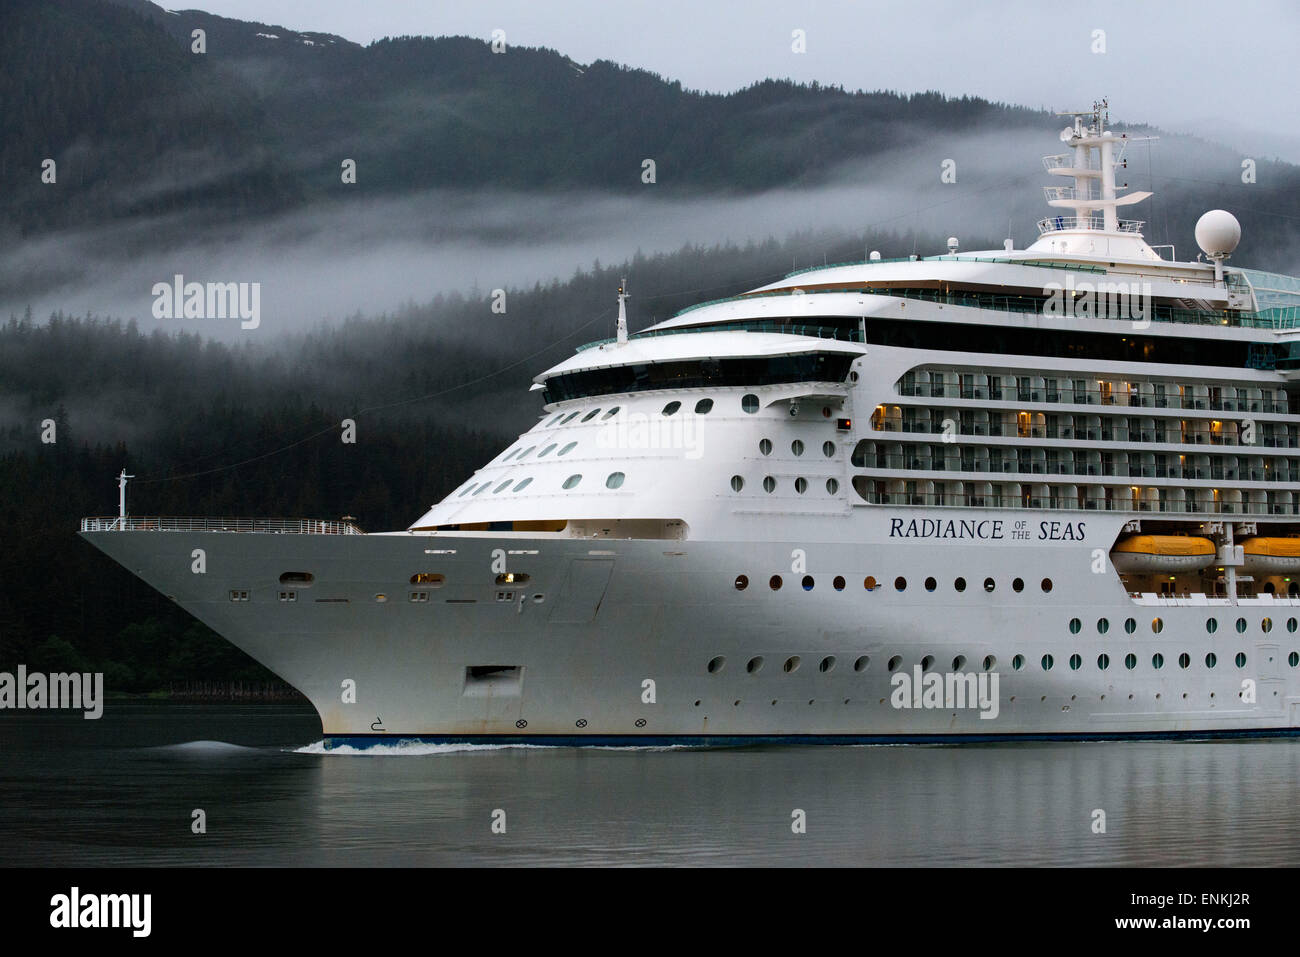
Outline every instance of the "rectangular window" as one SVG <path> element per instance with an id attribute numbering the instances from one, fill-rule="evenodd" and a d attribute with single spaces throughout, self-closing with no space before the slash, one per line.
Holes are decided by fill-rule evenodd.
<path id="1" fill-rule="evenodd" d="M 229 594 L 230 596 L 230 601 L 234 602 L 249 601 L 249 590 L 231 590 Z"/>

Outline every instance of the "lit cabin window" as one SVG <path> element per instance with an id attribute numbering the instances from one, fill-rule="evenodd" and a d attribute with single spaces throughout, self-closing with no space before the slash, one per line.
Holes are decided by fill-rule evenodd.
<path id="1" fill-rule="evenodd" d="M 513 491 L 517 493 L 531 483 L 532 479 L 531 477 L 526 477 L 515 484 Z"/>
<path id="2" fill-rule="evenodd" d="M 530 575 L 526 573 L 514 572 L 498 574 L 495 579 L 495 585 L 518 584 L 527 583 L 530 579 Z"/>
<path id="3" fill-rule="evenodd" d="M 714 400 L 710 398 L 705 398 L 698 401 L 694 410 L 696 414 L 706 414 L 712 410 L 714 404 Z"/>
<path id="4" fill-rule="evenodd" d="M 611 489 L 617 489 L 623 485 L 625 478 L 625 473 L 621 472 L 614 472 L 609 475 L 606 481 L 606 486 Z"/>
<path id="5" fill-rule="evenodd" d="M 580 482 L 582 477 L 581 474 L 575 474 L 568 477 L 564 482 L 562 486 L 563 489 L 568 490 L 577 486 Z"/>
<path id="6" fill-rule="evenodd" d="M 284 572 L 279 577 L 279 583 L 283 585 L 293 585 L 303 587 L 309 587 L 314 581 L 314 575 L 306 572 Z"/>
<path id="7" fill-rule="evenodd" d="M 421 585 L 433 588 L 441 587 L 445 582 L 445 575 L 438 573 L 416 573 L 411 576 L 409 580 L 411 585 Z"/>

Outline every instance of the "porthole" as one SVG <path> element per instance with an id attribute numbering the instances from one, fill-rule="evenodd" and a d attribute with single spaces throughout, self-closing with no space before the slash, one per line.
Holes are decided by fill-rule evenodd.
<path id="1" fill-rule="evenodd" d="M 762 668 L 765 660 L 763 656 L 757 656 L 752 658 L 747 662 L 746 669 L 747 673 L 754 674 L 758 673 Z"/>
<path id="2" fill-rule="evenodd" d="M 1236 631 L 1239 633 L 1244 633 L 1247 629 L 1247 624 L 1246 619 L 1243 617 L 1237 619 L 1235 625 Z"/>
<path id="3" fill-rule="evenodd" d="M 712 410 L 714 404 L 714 400 L 710 398 L 703 398 L 698 401 L 695 406 L 694 411 L 697 414 L 706 414 Z"/>
<path id="4" fill-rule="evenodd" d="M 561 421 L 560 425 L 568 424 L 570 421 L 581 413 L 580 409 L 569 414 Z"/>
<path id="5" fill-rule="evenodd" d="M 537 447 L 536 445 L 533 445 L 524 450 L 520 455 L 519 458 L 521 460 L 525 458 L 533 452 Z"/>
<path id="6" fill-rule="evenodd" d="M 901 663 L 901 656 L 895 655 L 890 658 L 887 663 L 887 670 L 890 672 L 895 672 Z"/>
<path id="7" fill-rule="evenodd" d="M 573 450 L 577 446 L 577 441 L 571 441 L 564 446 L 557 454 L 557 456 L 562 456 L 567 454 Z"/>
<path id="8" fill-rule="evenodd" d="M 833 580 L 833 588 L 837 591 L 843 591 L 846 586 L 846 579 L 842 576 L 835 576 Z"/>
<path id="9" fill-rule="evenodd" d="M 864 655 L 857 658 L 854 663 L 854 671 L 860 673 L 866 671 L 870 663 L 870 656 Z"/>
<path id="10" fill-rule="evenodd" d="M 1152 657 L 1152 664 L 1153 668 L 1158 669 L 1162 668 L 1164 663 L 1164 659 L 1162 654 L 1157 652 Z"/>
<path id="11" fill-rule="evenodd" d="M 474 487 L 472 483 L 463 488 L 459 493 L 457 497 L 463 497 Z"/>
<path id="12" fill-rule="evenodd" d="M 1071 634 L 1078 634 L 1081 629 L 1081 622 L 1079 618 L 1074 618 L 1069 621 L 1069 630 Z"/>
<path id="13" fill-rule="evenodd" d="M 819 662 L 819 671 L 822 673 L 828 673 L 833 670 L 836 664 L 836 660 L 835 656 L 826 656 Z"/>
<path id="14" fill-rule="evenodd" d="M 766 476 L 763 481 L 763 488 L 768 493 L 774 492 L 776 487 L 776 480 L 771 476 Z"/>
<path id="15" fill-rule="evenodd" d="M 734 583 L 736 590 L 741 591 L 745 590 L 748 586 L 749 580 L 747 576 L 743 574 L 737 576 Z"/>
<path id="16" fill-rule="evenodd" d="M 566 490 L 574 488 L 580 483 L 582 476 L 579 474 L 574 474 L 567 478 L 561 487 Z"/>
<path id="17" fill-rule="evenodd" d="M 491 482 L 486 482 L 481 485 L 473 492 L 471 497 L 477 496 L 484 492 L 491 486 Z"/>
<path id="18" fill-rule="evenodd" d="M 538 454 L 538 458 L 544 457 L 547 455 L 557 447 L 557 443 L 553 443 L 548 445 Z"/>
<path id="19" fill-rule="evenodd" d="M 502 463 L 507 462 L 513 459 L 521 453 L 523 447 L 519 447 L 512 451 L 507 455 L 503 458 Z"/>
<path id="20" fill-rule="evenodd" d="M 997 658 L 992 655 L 988 655 L 983 659 L 982 666 L 983 670 L 987 672 L 992 670 L 996 665 Z"/>
<path id="21" fill-rule="evenodd" d="M 1181 668 L 1186 669 L 1190 666 L 1190 654 L 1183 652 L 1178 659 L 1178 663 Z"/>
<path id="22" fill-rule="evenodd" d="M 801 456 L 805 449 L 803 441 L 795 438 L 791 445 L 791 451 L 796 456 Z"/>
<path id="23" fill-rule="evenodd" d="M 673 400 L 665 405 L 661 412 L 662 415 L 666 417 L 674 415 L 681 408 L 681 401 Z"/>
<path id="24" fill-rule="evenodd" d="M 497 494 L 503 491 L 510 485 L 513 480 L 507 479 L 501 483 L 493 490 L 493 494 Z"/>
<path id="25" fill-rule="evenodd" d="M 523 584 L 528 582 L 531 578 L 530 574 L 518 572 L 506 572 L 495 575 L 495 584 L 499 586 L 509 584 Z"/>
<path id="26" fill-rule="evenodd" d="M 1292 668 L 1300 666 L 1300 653 L 1293 651 L 1288 655 L 1288 663 Z"/>
<path id="27" fill-rule="evenodd" d="M 1100 618 L 1097 623 L 1097 630 L 1099 634 L 1106 634 L 1109 629 L 1109 623 L 1107 618 Z"/>
<path id="28" fill-rule="evenodd" d="M 1217 631 L 1218 625 L 1217 619 L 1213 618 L 1206 619 L 1206 630 L 1208 634 L 1213 634 Z"/>
<path id="29" fill-rule="evenodd" d="M 1293 633 L 1297 632 L 1297 619 L 1293 617 L 1287 620 L 1286 628 L 1288 632 Z"/>
<path id="30" fill-rule="evenodd" d="M 1152 620 L 1151 629 L 1154 634 L 1160 634 L 1163 630 L 1163 619 L 1157 617 Z"/>
<path id="31" fill-rule="evenodd" d="M 1024 583 L 1022 579 L 1017 577 L 1018 578 L 1013 579 L 1012 586 L 1014 592 L 1019 593 L 1023 591 Z"/>
<path id="32" fill-rule="evenodd" d="M 929 672 L 934 663 L 934 656 L 930 655 L 924 655 L 920 663 L 923 672 Z"/>
<path id="33" fill-rule="evenodd" d="M 826 482 L 826 489 L 829 495 L 835 495 L 838 493 L 839 483 L 837 479 L 833 478 L 828 478 Z"/>
<path id="34" fill-rule="evenodd" d="M 907 583 L 905 577 L 900 576 L 895 579 L 895 587 L 897 591 L 901 592 L 905 590 L 907 586 Z"/>
<path id="35" fill-rule="evenodd" d="M 879 587 L 879 584 L 873 576 L 867 576 L 864 580 L 864 590 L 873 591 Z"/>
<path id="36" fill-rule="evenodd" d="M 1104 670 L 1108 669 L 1110 662 L 1109 656 L 1107 654 L 1103 653 L 1097 657 L 1097 665 L 1100 670 Z"/>
<path id="37" fill-rule="evenodd" d="M 828 440 L 823 443 L 822 449 L 824 457 L 829 458 L 833 458 L 836 451 L 836 447 L 834 442 Z"/>
<path id="38" fill-rule="evenodd" d="M 599 408 L 596 408 L 586 414 L 581 420 L 582 423 L 585 423 L 596 417 L 601 411 Z"/>
<path id="39" fill-rule="evenodd" d="M 1215 667 L 1217 663 L 1217 657 L 1215 653 L 1211 652 L 1206 654 L 1205 659 L 1205 663 L 1206 667 L 1211 669 Z"/>
<path id="40" fill-rule="evenodd" d="M 548 423 L 548 427 L 556 424 L 563 418 L 565 414 L 564 412 L 560 412 Z"/>
<path id="41" fill-rule="evenodd" d="M 814 589 L 815 583 L 814 578 L 809 575 L 804 575 L 801 581 L 802 588 L 806 591 L 810 591 Z"/>
<path id="42" fill-rule="evenodd" d="M 954 589 L 958 592 L 964 592 L 966 588 L 966 580 L 962 577 L 957 577 L 954 581 Z"/>
<path id="43" fill-rule="evenodd" d="M 1137 664 L 1137 658 L 1134 653 L 1130 653 L 1125 656 L 1124 662 L 1126 669 L 1133 670 Z"/>
<path id="44" fill-rule="evenodd" d="M 744 486 L 744 480 L 742 476 L 738 475 L 733 475 L 731 478 L 730 484 L 733 491 L 738 493 L 742 491 Z"/>
<path id="45" fill-rule="evenodd" d="M 765 456 L 770 455 L 773 446 L 770 439 L 765 438 L 760 440 L 759 447 L 760 453 Z"/>
<path id="46" fill-rule="evenodd" d="M 1265 633 L 1271 632 L 1273 625 L 1271 618 L 1266 617 L 1261 620 L 1261 630 Z"/>
<path id="47" fill-rule="evenodd" d="M 985 579 L 983 584 L 984 590 L 988 593 L 994 592 L 995 586 L 996 588 L 994 579 L 990 577 Z"/>
<path id="48" fill-rule="evenodd" d="M 1053 585 L 1051 578 L 1045 578 L 1041 580 L 1040 585 L 1041 591 L 1045 593 L 1049 593 L 1052 591 Z"/>
<path id="49" fill-rule="evenodd" d="M 937 586 L 937 580 L 933 577 L 927 577 L 924 582 L 924 586 L 927 591 L 932 592 L 936 590 Z"/>
<path id="50" fill-rule="evenodd" d="M 620 407 L 616 406 L 607 410 L 602 418 L 602 421 L 608 420 L 615 415 L 620 411 Z"/>
<path id="51" fill-rule="evenodd" d="M 803 477 L 797 477 L 794 483 L 795 492 L 799 494 L 804 494 L 807 489 L 807 480 Z"/>
<path id="52" fill-rule="evenodd" d="M 625 480 L 625 473 L 621 472 L 613 472 L 607 477 L 606 484 L 607 488 L 616 489 L 622 486 Z"/>
<path id="53" fill-rule="evenodd" d="M 1012 660 L 1012 664 L 1013 670 L 1019 671 L 1023 668 L 1025 661 L 1024 656 L 1020 654 L 1016 654 Z"/>
<path id="54" fill-rule="evenodd" d="M 422 585 L 430 587 L 441 587 L 445 582 L 445 575 L 438 573 L 431 573 L 423 572 L 412 575 L 409 580 L 410 584 L 415 585 Z"/>
<path id="55" fill-rule="evenodd" d="M 1124 629 L 1127 634 L 1131 634 L 1135 633 L 1137 627 L 1135 619 L 1129 618 L 1124 621 Z"/>
<path id="56" fill-rule="evenodd" d="M 1083 661 L 1079 654 L 1075 653 L 1069 659 L 1069 666 L 1071 670 L 1079 670 Z"/>
<path id="57" fill-rule="evenodd" d="M 759 408 L 759 400 L 757 394 L 749 393 L 742 396 L 742 410 L 746 413 L 752 414 L 757 412 Z"/>
<path id="58" fill-rule="evenodd" d="M 800 656 L 791 656 L 784 662 L 783 667 L 784 672 L 788 673 L 792 673 L 797 670 L 801 662 Z"/>
<path id="59" fill-rule="evenodd" d="M 966 658 L 962 655 L 958 655 L 952 660 L 951 671 L 954 672 L 961 672 L 966 663 Z"/>
<path id="60" fill-rule="evenodd" d="M 709 673 L 714 674 L 718 673 L 723 669 L 726 660 L 724 656 L 717 656 L 709 661 L 707 667 Z"/>
<path id="61" fill-rule="evenodd" d="M 1244 652 L 1238 652 L 1234 659 L 1235 663 L 1238 668 L 1244 668 L 1247 662 L 1247 657 Z"/>
<path id="62" fill-rule="evenodd" d="M 291 572 L 283 572 L 279 577 L 279 583 L 283 585 L 293 585 L 301 587 L 307 587 L 313 584 L 314 580 L 314 574 L 307 572 Z"/>
<path id="63" fill-rule="evenodd" d="M 769 580 L 770 589 L 774 591 L 781 589 L 783 583 L 780 575 L 773 575 Z"/>
<path id="64" fill-rule="evenodd" d="M 517 482 L 512 491 L 518 493 L 532 482 L 532 477 L 527 477 Z"/>
<path id="65" fill-rule="evenodd" d="M 1054 657 L 1050 654 L 1044 654 L 1040 660 L 1042 670 L 1046 671 L 1051 670 L 1054 664 Z"/>

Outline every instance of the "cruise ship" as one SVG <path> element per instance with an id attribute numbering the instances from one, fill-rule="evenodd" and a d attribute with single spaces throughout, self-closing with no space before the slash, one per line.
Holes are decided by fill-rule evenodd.
<path id="1" fill-rule="evenodd" d="M 1143 224 L 1118 215 L 1150 195 L 1120 184 L 1131 137 L 1111 129 L 1102 104 L 1071 116 L 1043 170 L 1049 212 L 1029 248 L 964 251 L 954 237 L 945 254 L 808 268 L 730 299 L 699 304 L 632 334 L 622 287 L 613 337 L 586 345 L 533 380 L 544 410 L 535 424 L 404 530 L 366 534 L 352 522 L 118 515 L 82 520 L 86 539 L 302 692 L 318 710 L 327 747 L 408 741 L 615 745 L 904 742 L 1277 735 L 1300 732 L 1300 279 L 1230 265 L 1241 231 L 1230 210 L 1208 210 L 1195 229 L 1201 253 L 1189 261 L 1144 240 Z"/>

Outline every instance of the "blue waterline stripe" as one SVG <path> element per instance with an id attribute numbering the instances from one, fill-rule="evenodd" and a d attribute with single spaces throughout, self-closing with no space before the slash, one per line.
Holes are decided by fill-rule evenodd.
<path id="1" fill-rule="evenodd" d="M 526 745 L 565 747 L 597 746 L 602 747 L 733 747 L 793 744 L 838 745 L 998 743 L 1030 741 L 1059 742 L 1176 740 L 1202 740 L 1287 737 L 1300 736 L 1300 728 L 1269 728 L 1192 731 L 960 734 L 905 734 L 883 735 L 827 734 L 680 735 L 628 734 L 619 735 L 489 734 L 440 735 L 436 734 L 362 734 L 325 736 L 325 749 L 348 747 L 363 749 L 382 745 L 417 744 Z"/>

